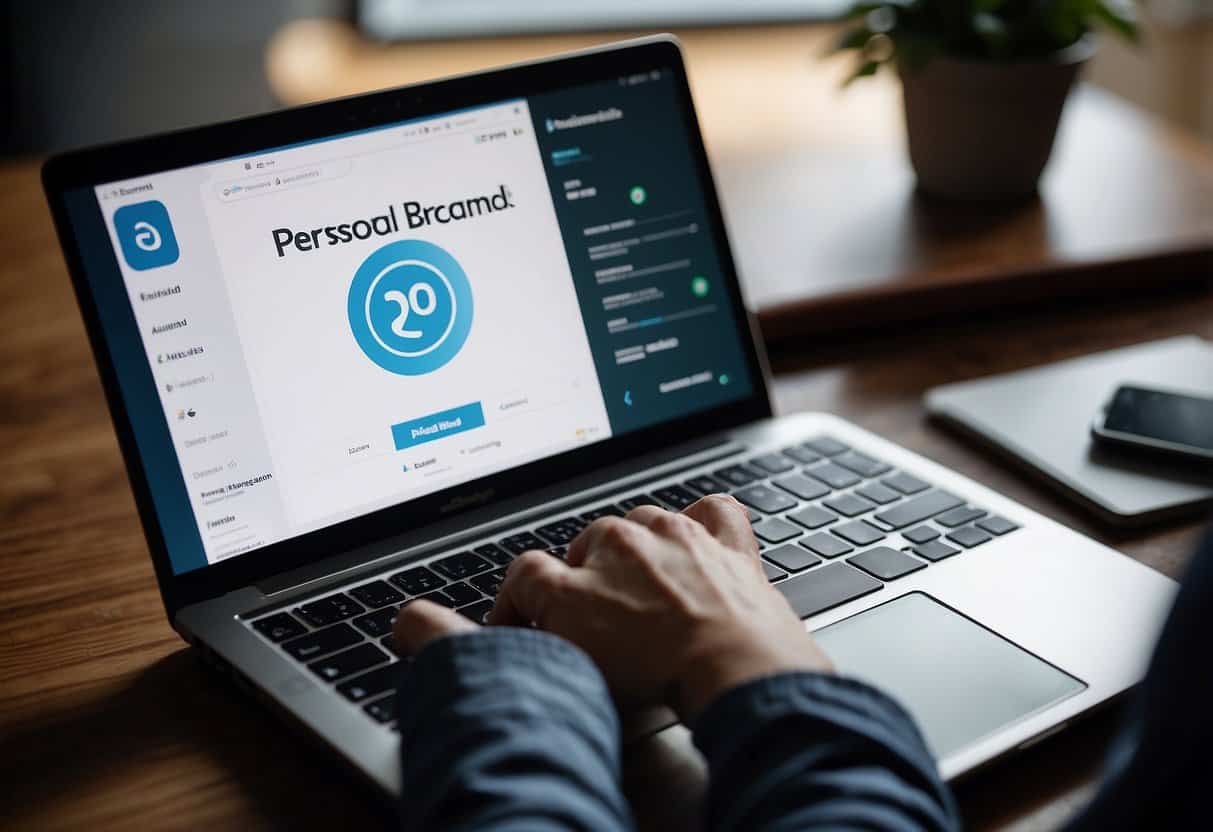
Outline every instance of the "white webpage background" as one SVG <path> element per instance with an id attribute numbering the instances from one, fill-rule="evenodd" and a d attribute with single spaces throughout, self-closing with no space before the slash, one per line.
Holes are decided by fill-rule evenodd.
<path id="1" fill-rule="evenodd" d="M 297 533 L 609 436 L 608 421 L 530 118 L 524 106 L 517 124 L 526 130 L 503 141 L 474 144 L 474 133 L 461 133 L 353 157 L 348 174 L 281 193 L 222 203 L 210 187 L 202 192 L 287 512 Z M 398 239 L 420 239 L 442 246 L 463 266 L 472 287 L 475 311 L 471 334 L 454 360 L 426 376 L 398 376 L 378 367 L 357 347 L 347 320 L 347 294 L 353 275 L 368 254 Z M 284 226 L 298 231 L 378 216 L 394 204 L 401 224 L 400 233 L 278 257 L 271 231 Z M 390 425 L 477 401 L 483 404 L 486 426 L 395 453 Z M 408 230 L 400 204 L 408 199 L 431 205 L 494 192 L 505 183 L 516 208 L 456 222 Z M 334 153 L 356 153 L 359 136 L 331 144 Z M 350 460 L 348 448 L 369 442 L 372 452 Z M 404 470 L 428 458 L 436 461 L 423 470 Z"/>

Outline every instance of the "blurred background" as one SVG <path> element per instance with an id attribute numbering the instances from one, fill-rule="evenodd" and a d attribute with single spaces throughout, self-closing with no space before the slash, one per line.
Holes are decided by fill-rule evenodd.
<path id="1" fill-rule="evenodd" d="M 383 50 L 385 42 L 435 41 L 450 37 L 541 33 L 546 30 L 629 32 L 740 22 L 823 21 L 841 9 L 837 0 L 632 0 L 559 2 L 552 0 L 369 0 L 209 0 L 205 3 L 159 2 L 152 0 L 49 0 L 41 2 L 0 1 L 0 156 L 30 155 L 261 112 L 341 89 L 340 83 L 301 94 L 271 57 L 275 45 L 291 39 L 294 62 L 307 61 L 307 50 L 299 50 L 299 21 L 330 19 L 325 41 L 316 49 L 332 49 L 333 31 L 341 32 L 345 49 Z M 1087 72 L 1086 78 L 1213 142 L 1213 0 L 1153 0 L 1140 9 L 1146 45 L 1141 50 L 1108 37 Z M 817 59 L 806 45 L 806 61 Z"/>

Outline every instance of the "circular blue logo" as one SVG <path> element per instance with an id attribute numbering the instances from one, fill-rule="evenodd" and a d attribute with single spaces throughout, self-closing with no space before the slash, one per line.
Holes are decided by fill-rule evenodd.
<path id="1" fill-rule="evenodd" d="M 473 315 L 473 302 L 470 284 L 462 268 L 450 254 L 439 246 L 419 240 L 405 240 L 391 243 L 376 250 L 359 266 L 351 284 L 348 297 L 348 318 L 355 340 L 368 358 L 387 371 L 402 375 L 422 375 L 440 368 L 450 361 L 462 347 L 470 331 Z"/>

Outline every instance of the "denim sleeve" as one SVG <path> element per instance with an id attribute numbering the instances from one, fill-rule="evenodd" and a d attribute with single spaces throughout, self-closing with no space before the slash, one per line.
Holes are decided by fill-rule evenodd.
<path id="1" fill-rule="evenodd" d="M 710 781 L 704 815 L 708 832 L 839 829 L 892 830 L 959 830 L 961 823 L 950 792 L 938 776 L 937 767 L 911 718 L 889 698 L 862 683 L 844 678 L 808 673 L 789 673 L 756 680 L 725 693 L 702 714 L 693 726 L 695 743 L 708 760 Z"/>
<path id="2" fill-rule="evenodd" d="M 486 628 L 478 632 L 437 640 L 425 648 L 402 672 L 397 703 L 400 725 L 403 781 L 401 811 L 401 828 L 412 830 L 631 830 L 634 822 L 620 788 L 621 742 L 619 721 L 604 680 L 592 661 L 571 643 L 538 631 L 512 628 Z"/>

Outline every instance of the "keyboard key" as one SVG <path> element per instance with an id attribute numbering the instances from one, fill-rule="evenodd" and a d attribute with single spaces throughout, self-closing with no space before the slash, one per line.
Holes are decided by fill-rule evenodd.
<path id="1" fill-rule="evenodd" d="M 753 509 L 746 508 L 747 518 L 751 524 L 758 522 L 763 518 L 752 510 Z"/>
<path id="2" fill-rule="evenodd" d="M 902 494 L 880 483 L 868 483 L 854 490 L 856 493 L 874 502 L 882 505 L 894 502 L 901 498 Z"/>
<path id="3" fill-rule="evenodd" d="M 277 643 L 303 634 L 308 631 L 300 622 L 285 612 L 280 612 L 260 619 L 252 623 L 253 628 L 271 641 Z"/>
<path id="4" fill-rule="evenodd" d="M 831 532 L 856 545 L 861 546 L 869 545 L 885 538 L 885 534 L 863 521 L 854 521 L 834 527 Z"/>
<path id="5" fill-rule="evenodd" d="M 711 477 L 706 475 L 699 475 L 688 480 L 683 484 L 690 489 L 704 495 L 718 493 L 728 490 L 723 484 Z"/>
<path id="6" fill-rule="evenodd" d="M 848 558 L 847 562 L 884 581 L 890 581 L 924 568 L 926 564 L 904 553 L 886 546 L 880 546 Z"/>
<path id="7" fill-rule="evenodd" d="M 958 527 L 978 518 L 982 517 L 987 513 L 982 510 L 971 507 L 962 507 L 943 513 L 935 518 L 935 522 L 950 528 Z"/>
<path id="8" fill-rule="evenodd" d="M 380 637 L 392 633 L 392 627 L 398 611 L 395 607 L 387 607 L 352 620 L 353 625 L 363 632 L 372 637 Z"/>
<path id="9" fill-rule="evenodd" d="M 458 612 L 473 621 L 484 626 L 488 624 L 488 617 L 494 607 L 494 602 L 489 599 L 485 599 L 476 603 L 459 608 Z"/>
<path id="10" fill-rule="evenodd" d="M 852 494 L 842 494 L 830 499 L 824 500 L 823 505 L 835 512 L 847 517 L 854 517 L 876 508 L 876 504 L 870 501 Z"/>
<path id="11" fill-rule="evenodd" d="M 743 504 L 759 511 L 772 514 L 797 506 L 797 501 L 783 492 L 762 484 L 756 484 L 733 492 L 733 496 Z"/>
<path id="12" fill-rule="evenodd" d="M 399 664 L 391 664 L 350 679 L 337 685 L 337 691 L 350 701 L 357 703 L 396 689 Z"/>
<path id="13" fill-rule="evenodd" d="M 763 478 L 762 473 L 743 465 L 734 465 L 715 471 L 714 476 L 723 482 L 735 487 L 744 486 Z"/>
<path id="14" fill-rule="evenodd" d="M 469 582 L 486 595 L 493 597 L 497 595 L 504 581 L 507 570 L 503 568 L 489 573 L 481 574 L 470 579 Z"/>
<path id="15" fill-rule="evenodd" d="M 792 459 L 802 464 L 811 464 L 821 460 L 822 456 L 806 447 L 802 446 L 794 446 L 783 449 L 782 453 Z"/>
<path id="16" fill-rule="evenodd" d="M 833 558 L 853 551 L 853 547 L 846 544 L 838 538 L 824 532 L 820 532 L 798 541 L 799 545 L 807 548 L 816 554 L 826 558 Z"/>
<path id="17" fill-rule="evenodd" d="M 473 603 L 482 599 L 483 597 L 479 590 L 467 583 L 462 582 L 455 583 L 443 588 L 442 592 L 454 602 L 456 606 L 462 606 Z"/>
<path id="18" fill-rule="evenodd" d="M 812 500 L 829 494 L 831 489 L 817 480 L 798 474 L 794 474 L 771 481 L 774 485 L 803 500 Z"/>
<path id="19" fill-rule="evenodd" d="M 363 710 L 376 721 L 380 723 L 384 723 L 391 722 L 395 717 L 395 695 L 392 694 L 365 705 Z"/>
<path id="20" fill-rule="evenodd" d="M 474 548 L 475 553 L 487 559 L 497 566 L 506 566 L 513 558 L 512 554 L 496 544 L 492 543 L 488 543 Z"/>
<path id="21" fill-rule="evenodd" d="M 364 643 L 307 665 L 314 673 L 327 681 L 333 682 L 364 670 L 389 660 L 388 654 L 374 644 Z"/>
<path id="22" fill-rule="evenodd" d="M 930 487 L 929 484 L 905 472 L 899 472 L 880 481 L 885 485 L 907 495 L 915 494 L 925 490 Z"/>
<path id="23" fill-rule="evenodd" d="M 401 656 L 400 651 L 395 643 L 393 635 L 390 634 L 378 640 L 381 647 L 390 653 L 399 657 Z"/>
<path id="24" fill-rule="evenodd" d="M 569 547 L 565 546 L 553 546 L 555 547 L 550 547 L 545 550 L 548 554 L 563 560 L 567 557 Z"/>
<path id="25" fill-rule="evenodd" d="M 301 605 L 294 613 L 313 626 L 320 627 L 354 616 L 364 611 L 362 606 L 341 592 L 327 597 Z"/>
<path id="26" fill-rule="evenodd" d="M 846 488 L 861 482 L 861 478 L 849 470 L 836 465 L 831 462 L 827 462 L 816 466 L 805 469 L 804 473 L 827 484 L 834 489 Z"/>
<path id="27" fill-rule="evenodd" d="M 459 580 L 489 569 L 493 566 L 489 561 L 472 552 L 462 552 L 442 559 L 431 564 L 433 569 L 451 580 Z"/>
<path id="28" fill-rule="evenodd" d="M 917 546 L 912 549 L 913 553 L 933 562 L 938 561 L 957 554 L 960 550 L 941 541 L 937 540 Z"/>
<path id="29" fill-rule="evenodd" d="M 917 524 L 935 515 L 964 504 L 963 501 L 950 493 L 940 490 L 931 490 L 875 515 L 877 519 L 894 528 L 900 528 Z"/>
<path id="30" fill-rule="evenodd" d="M 348 647 L 361 641 L 362 637 L 345 622 L 282 643 L 283 649 L 294 658 L 300 661 L 306 661 Z"/>
<path id="31" fill-rule="evenodd" d="M 453 608 L 458 605 L 441 590 L 436 590 L 410 600 L 406 604 L 416 600 L 426 600 L 448 608 Z"/>
<path id="32" fill-rule="evenodd" d="M 682 486 L 672 485 L 654 491 L 654 496 L 671 508 L 679 511 L 688 507 L 697 501 L 697 495 Z"/>
<path id="33" fill-rule="evenodd" d="M 987 518 L 979 521 L 975 525 L 979 527 L 985 531 L 998 536 L 1008 533 L 1019 528 L 1018 525 L 1000 516 L 991 516 Z"/>
<path id="34" fill-rule="evenodd" d="M 415 567 L 392 576 L 388 579 L 394 584 L 410 595 L 419 595 L 441 587 L 446 581 L 425 567 Z"/>
<path id="35" fill-rule="evenodd" d="M 784 578 L 787 577 L 787 573 L 777 568 L 773 565 L 763 560 L 762 565 L 763 571 L 769 582 L 775 582 Z"/>
<path id="36" fill-rule="evenodd" d="M 586 521 L 587 525 L 592 522 L 603 517 L 613 516 L 620 517 L 624 516 L 624 511 L 618 507 L 613 505 L 605 505 L 580 515 Z"/>
<path id="37" fill-rule="evenodd" d="M 804 446 L 824 456 L 834 456 L 849 450 L 850 447 L 830 437 L 820 437 L 803 443 Z"/>
<path id="38" fill-rule="evenodd" d="M 567 517 L 560 520 L 547 524 L 536 529 L 536 534 L 554 546 L 566 545 L 574 539 L 588 524 L 579 517 Z"/>
<path id="39" fill-rule="evenodd" d="M 903 537 L 913 543 L 918 544 L 926 543 L 939 537 L 940 532 L 929 526 L 923 525 L 902 532 Z"/>
<path id="40" fill-rule="evenodd" d="M 381 579 L 349 590 L 349 594 L 369 609 L 376 609 L 392 604 L 399 604 L 405 600 L 405 596 Z"/>
<path id="41" fill-rule="evenodd" d="M 650 506 L 663 507 L 657 499 L 650 495 L 641 493 L 630 497 L 620 501 L 619 506 L 627 512 L 642 506 Z"/>
<path id="42" fill-rule="evenodd" d="M 770 561 L 788 572 L 798 572 L 821 563 L 821 558 L 814 555 L 795 545 L 786 544 L 763 553 L 762 557 Z"/>
<path id="43" fill-rule="evenodd" d="M 838 516 L 818 506 L 810 506 L 800 510 L 788 513 L 785 517 L 810 529 L 817 529 L 836 521 Z"/>
<path id="44" fill-rule="evenodd" d="M 873 477 L 891 470 L 891 466 L 856 451 L 849 451 L 832 458 L 832 462 L 848 469 L 866 478 Z"/>
<path id="45" fill-rule="evenodd" d="M 832 563 L 804 574 L 791 577 L 775 585 L 784 595 L 798 615 L 803 619 L 876 591 L 883 586 L 880 581 L 844 563 Z"/>
<path id="46" fill-rule="evenodd" d="M 772 474 L 778 474 L 787 472 L 793 470 L 794 466 L 793 462 L 779 454 L 769 453 L 755 457 L 750 460 L 750 464 L 755 467 Z"/>
<path id="47" fill-rule="evenodd" d="M 975 527 L 967 526 L 956 530 L 946 535 L 948 539 L 960 544 L 966 548 L 971 548 L 993 539 L 991 535 Z"/>
<path id="48" fill-rule="evenodd" d="M 769 518 L 753 524 L 752 529 L 757 537 L 771 543 L 779 543 L 799 536 L 805 532 L 802 528 L 779 518 Z"/>
<path id="49" fill-rule="evenodd" d="M 520 554 L 526 551 L 535 549 L 540 550 L 546 548 L 547 544 L 531 532 L 521 532 L 506 538 L 501 541 L 501 545 L 506 549 L 516 555 Z"/>

